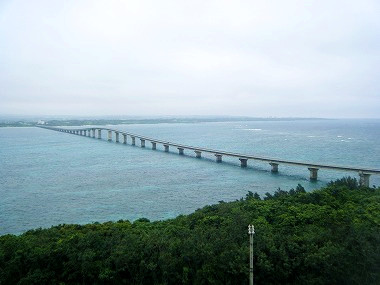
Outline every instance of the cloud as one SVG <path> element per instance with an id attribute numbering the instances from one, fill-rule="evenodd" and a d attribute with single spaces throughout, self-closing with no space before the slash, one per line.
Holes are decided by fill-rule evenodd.
<path id="1" fill-rule="evenodd" d="M 380 21 L 378 15 L 380 4 L 376 1 L 146 1 L 84 1 L 15 1 L 3 2 L 0 9 L 0 112 L 4 114 L 16 113 L 44 114 L 103 115 L 121 114 L 140 115 L 225 115 L 280 116 L 360 117 L 378 117 L 380 104 L 378 79 L 380 58 Z"/>

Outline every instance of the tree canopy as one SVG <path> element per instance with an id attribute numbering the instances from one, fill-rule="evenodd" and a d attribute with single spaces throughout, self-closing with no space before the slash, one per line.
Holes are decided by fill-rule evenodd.
<path id="1" fill-rule="evenodd" d="M 214 284 L 247 284 L 249 272 L 249 244 L 247 224 L 255 225 L 254 246 L 254 284 L 380 284 L 380 188 L 359 188 L 355 179 L 345 178 L 331 183 L 322 189 L 307 193 L 300 185 L 289 191 L 278 190 L 273 194 L 267 193 L 264 198 L 250 191 L 243 199 L 206 206 L 189 215 L 181 215 L 174 219 L 151 222 L 147 219 L 140 219 L 133 222 L 121 220 L 117 222 L 97 223 L 85 225 L 60 225 L 47 229 L 32 230 L 18 236 L 6 235 L 0 237 L 0 284 Z"/>

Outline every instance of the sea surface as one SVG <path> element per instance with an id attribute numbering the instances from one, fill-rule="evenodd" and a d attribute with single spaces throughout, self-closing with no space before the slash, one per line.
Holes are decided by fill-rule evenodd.
<path id="1" fill-rule="evenodd" d="M 187 214 L 206 205 L 239 199 L 251 191 L 264 196 L 266 192 L 272 193 L 279 188 L 286 190 L 296 187 L 299 183 L 309 191 L 319 188 L 334 179 L 349 175 L 358 177 L 357 173 L 320 170 L 318 182 L 310 182 L 308 168 L 279 165 L 279 174 L 272 174 L 268 163 L 248 160 L 248 168 L 242 169 L 237 158 L 223 158 L 223 163 L 215 163 L 215 157 L 203 153 L 203 159 L 196 159 L 194 153 L 185 150 L 185 156 L 179 156 L 177 149 L 170 148 L 170 153 L 164 153 L 162 145 L 157 145 L 157 150 L 153 151 L 148 141 L 144 149 L 139 147 L 139 139 L 133 147 L 129 138 L 127 145 L 106 141 L 106 132 L 102 134 L 102 140 L 32 127 L 28 128 L 0 128 L 0 234 L 19 234 L 30 229 L 68 223 L 82 224 L 95 222 L 116 221 L 120 219 L 134 220 L 143 217 L 153 220 L 173 218 L 180 214 Z M 265 121 L 209 123 L 120 125 L 111 127 L 155 138 L 184 144 L 248 154 L 319 163 L 380 168 L 380 120 L 317 120 L 291 121 Z M 371 185 L 380 186 L 380 177 L 371 175 Z"/>

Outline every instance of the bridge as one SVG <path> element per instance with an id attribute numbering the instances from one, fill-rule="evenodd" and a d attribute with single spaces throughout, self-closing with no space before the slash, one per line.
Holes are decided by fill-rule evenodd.
<path id="1" fill-rule="evenodd" d="M 369 187 L 370 174 L 379 175 L 380 171 L 379 169 L 366 168 L 312 163 L 280 159 L 251 155 L 230 152 L 180 144 L 156 139 L 140 135 L 104 127 L 92 127 L 72 129 L 39 125 L 37 127 L 48 129 L 61 132 L 84 136 L 95 138 L 97 133 L 97 139 L 102 139 L 102 131 L 108 133 L 107 139 L 112 142 L 113 138 L 113 132 L 115 135 L 115 142 L 119 143 L 121 135 L 123 138 L 123 144 L 127 144 L 127 138 L 130 137 L 131 141 L 131 145 L 136 146 L 136 139 L 140 140 L 140 145 L 143 149 L 147 141 L 151 143 L 152 150 L 157 150 L 157 144 L 163 144 L 165 152 L 169 152 L 169 147 L 177 148 L 179 155 L 184 155 L 184 150 L 190 150 L 195 152 L 196 158 L 201 158 L 202 153 L 209 153 L 214 155 L 217 163 L 221 163 L 223 155 L 224 156 L 239 158 L 241 167 L 247 167 L 247 161 L 252 160 L 268 162 L 271 167 L 271 172 L 277 173 L 279 165 L 281 164 L 306 167 L 310 173 L 310 180 L 315 182 L 318 178 L 318 171 L 321 169 L 326 169 L 344 171 L 359 173 L 359 184 L 362 186 Z"/>

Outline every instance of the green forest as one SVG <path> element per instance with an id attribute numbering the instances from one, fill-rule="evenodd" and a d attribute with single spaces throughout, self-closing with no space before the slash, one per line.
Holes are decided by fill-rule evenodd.
<path id="1" fill-rule="evenodd" d="M 380 284 L 380 188 L 360 188 L 355 179 L 343 178 L 328 184 L 324 189 L 306 192 L 302 186 L 286 191 L 280 189 L 263 197 L 250 192 L 242 199 L 231 202 L 220 201 L 217 205 L 206 206 L 189 215 L 182 215 L 170 220 L 151 222 L 145 218 L 131 222 L 123 219 L 117 222 L 97 223 L 85 225 L 60 225 L 47 229 L 31 230 L 21 235 L 4 235 L 0 237 L 0 284 L 210 284 L 249 284 L 249 238 L 247 228 L 248 224 L 255 225 L 254 246 L 254 284 Z"/>

